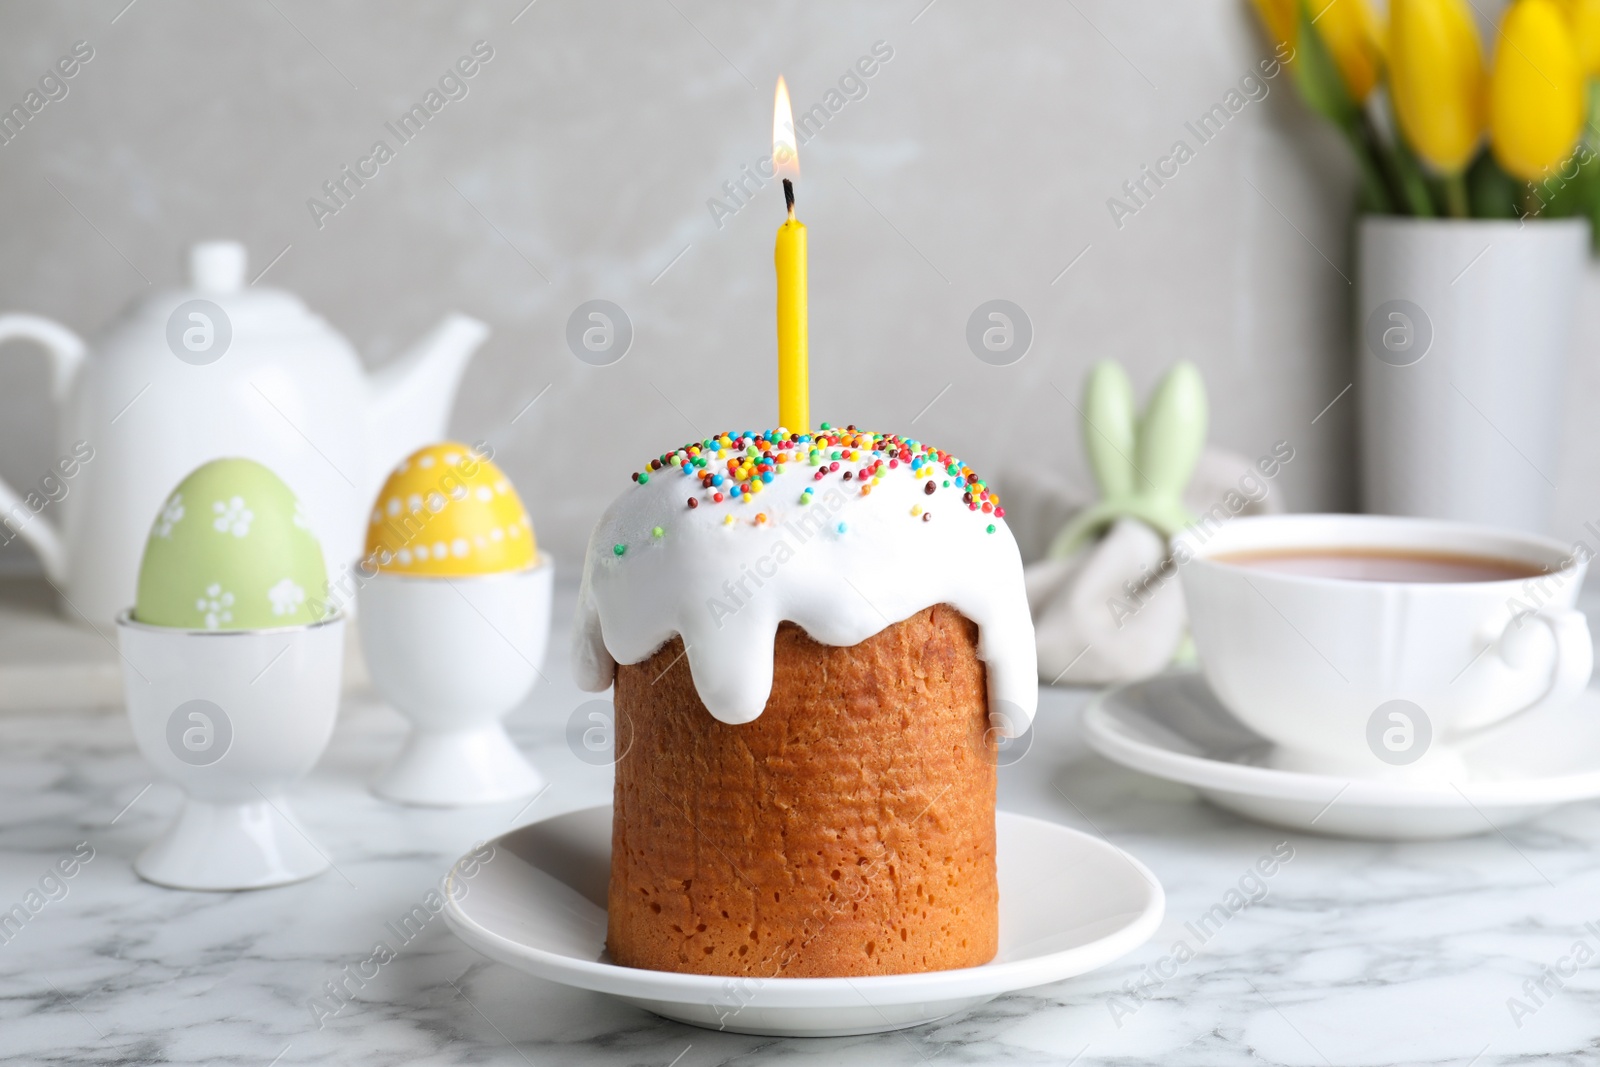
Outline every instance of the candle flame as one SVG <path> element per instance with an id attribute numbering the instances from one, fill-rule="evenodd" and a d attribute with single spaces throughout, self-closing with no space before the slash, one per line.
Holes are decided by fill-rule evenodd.
<path id="1" fill-rule="evenodd" d="M 777 82 L 775 95 L 773 129 L 773 160 L 777 178 L 797 179 L 799 175 L 797 144 L 792 109 L 785 79 L 780 75 Z"/>

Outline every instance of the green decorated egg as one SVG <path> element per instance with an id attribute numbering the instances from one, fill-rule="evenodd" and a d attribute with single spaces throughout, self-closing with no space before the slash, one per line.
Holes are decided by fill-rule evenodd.
<path id="1" fill-rule="evenodd" d="M 146 624 L 193 629 L 230 630 L 296 626 L 322 620 L 325 610 L 326 572 L 320 544 L 290 488 L 266 466 L 248 459 L 230 458 L 211 461 L 192 471 L 167 498 L 150 531 L 140 569 L 134 618 Z"/>

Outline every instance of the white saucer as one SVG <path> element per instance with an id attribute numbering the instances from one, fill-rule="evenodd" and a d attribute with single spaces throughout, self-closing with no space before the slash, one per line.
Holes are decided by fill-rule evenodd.
<path id="1" fill-rule="evenodd" d="M 1154 934 L 1164 914 L 1164 894 L 1154 876 L 1137 860 L 1100 839 L 1049 822 L 1004 812 L 997 815 L 1001 947 L 996 960 L 981 967 L 903 975 L 844 978 L 734 979 L 629 968 L 609 963 L 604 948 L 612 816 L 609 804 L 565 814 L 517 829 L 492 841 L 496 854 L 469 880 L 453 869 L 444 916 L 467 945 L 516 969 L 566 985 L 608 993 L 667 1018 L 707 1028 L 774 1036 L 845 1036 L 895 1030 L 942 1018 L 1012 991 L 1054 982 L 1102 967 L 1137 948 Z"/>
<path id="2" fill-rule="evenodd" d="M 1600 796 L 1600 694 L 1590 688 L 1566 709 L 1523 715 L 1482 734 L 1458 750 L 1467 776 L 1456 782 L 1383 781 L 1273 769 L 1266 766 L 1273 746 L 1227 713 L 1195 670 L 1176 670 L 1096 696 L 1084 714 L 1087 744 L 1107 759 L 1150 775 L 1190 785 L 1217 806 L 1260 821 L 1297 830 L 1355 837 L 1397 840 L 1447 838 L 1485 832 L 1537 816 L 1564 803 Z"/>

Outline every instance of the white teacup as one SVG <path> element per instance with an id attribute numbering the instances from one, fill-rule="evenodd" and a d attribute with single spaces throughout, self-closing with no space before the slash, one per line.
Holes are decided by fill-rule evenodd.
<path id="1" fill-rule="evenodd" d="M 1202 671 L 1219 700 L 1246 724 L 1278 745 L 1271 764 L 1282 769 L 1362 777 L 1455 780 L 1465 776 L 1456 745 L 1515 714 L 1567 703 L 1587 686 L 1594 660 L 1585 616 L 1573 609 L 1589 557 L 1552 538 L 1443 521 L 1366 515 L 1286 515 L 1241 518 L 1189 527 L 1173 543 Z M 1268 568 L 1260 557 L 1318 549 L 1338 552 L 1489 559 L 1539 570 L 1538 576 L 1465 581 L 1375 580 L 1317 576 Z"/>

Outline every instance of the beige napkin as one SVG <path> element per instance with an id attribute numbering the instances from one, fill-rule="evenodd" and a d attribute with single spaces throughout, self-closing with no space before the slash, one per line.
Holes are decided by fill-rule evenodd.
<path id="1" fill-rule="evenodd" d="M 1092 502 L 1090 495 L 1079 487 L 1023 475 L 1005 481 L 1008 517 L 1023 553 L 1028 600 L 1034 617 L 1040 678 L 1050 684 L 1101 685 L 1148 677 L 1169 664 L 1185 639 L 1186 613 L 1175 562 L 1170 561 L 1165 540 L 1153 529 L 1134 519 L 1120 519 L 1101 538 L 1064 559 L 1042 558 L 1052 536 L 1076 510 Z M 1282 512 L 1281 488 L 1259 474 L 1247 458 L 1210 446 L 1201 455 L 1183 502 L 1197 516 L 1220 504 L 1229 516 Z M 1235 512 L 1224 501 L 1243 505 Z"/>

